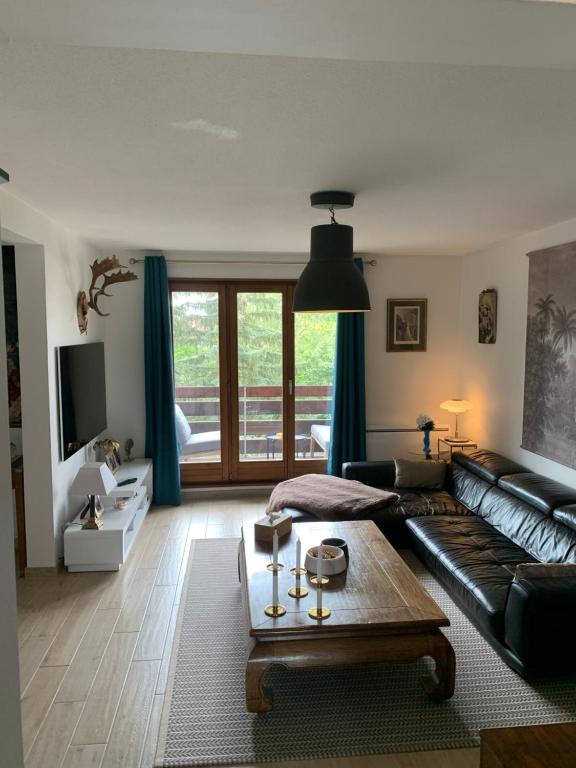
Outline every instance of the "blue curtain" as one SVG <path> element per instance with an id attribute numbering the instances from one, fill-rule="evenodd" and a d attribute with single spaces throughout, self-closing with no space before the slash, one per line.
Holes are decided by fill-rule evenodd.
<path id="1" fill-rule="evenodd" d="M 330 448 L 328 464 L 328 474 L 341 476 L 343 463 L 349 461 L 361 461 L 366 459 L 366 424 L 364 314 L 360 313 L 339 313 L 337 321 L 336 350 L 333 383 L 332 423 Z M 354 260 L 358 269 L 363 272 L 363 260 L 359 258 Z"/>
<path id="2" fill-rule="evenodd" d="M 146 444 L 145 455 L 153 460 L 154 503 L 162 505 L 177 505 L 181 502 L 178 451 L 175 420 L 171 316 L 166 262 L 163 255 L 145 258 L 144 325 L 146 416 Z"/>

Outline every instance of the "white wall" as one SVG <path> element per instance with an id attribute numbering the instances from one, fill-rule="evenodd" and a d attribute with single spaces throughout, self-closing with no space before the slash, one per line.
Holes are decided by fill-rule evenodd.
<path id="1" fill-rule="evenodd" d="M 16 768 L 23 766 L 20 711 L 19 666 L 18 661 L 16 600 L 14 553 L 14 529 L 12 509 L 12 496 L 10 462 L 10 441 L 7 404 L 8 400 L 7 383 L 4 311 L 0 315 L 0 405 L 0 452 L 0 525 L 2 533 L 0 537 L 0 604 L 2 612 L 0 629 L 0 764 Z M 0 307 L 4 307 L 2 269 L 0 271 Z"/>
<path id="2" fill-rule="evenodd" d="M 536 249 L 552 246 L 576 240 L 576 218 L 549 228 L 497 244 L 487 249 L 464 258 L 462 264 L 461 305 L 461 361 L 462 395 L 474 403 L 475 409 L 466 415 L 466 428 L 482 445 L 516 459 L 528 468 L 576 487 L 576 471 L 521 449 L 527 302 L 528 298 L 528 259 L 526 254 Z M 482 345 L 477 342 L 477 317 L 478 295 L 485 288 L 496 288 L 498 292 L 498 324 L 496 345 Z"/>
<path id="3" fill-rule="evenodd" d="M 33 209 L 6 191 L 0 190 L 0 211 L 2 215 L 2 241 L 16 244 L 16 261 L 19 314 L 20 352 L 22 376 L 23 440 L 28 562 L 29 567 L 53 567 L 62 551 L 62 527 L 75 513 L 81 503 L 80 499 L 70 498 L 68 489 L 78 468 L 87 458 L 84 450 L 64 463 L 59 459 L 58 402 L 56 381 L 55 350 L 61 345 L 101 340 L 103 336 L 103 321 L 91 312 L 88 335 L 80 336 L 76 319 L 76 297 L 78 290 L 87 288 L 90 283 L 89 263 L 100 254 L 77 236 Z"/>
<path id="4" fill-rule="evenodd" d="M 366 318 L 366 363 L 367 425 L 414 425 L 418 413 L 427 413 L 440 425 L 449 423 L 448 414 L 438 409 L 441 401 L 458 396 L 458 357 L 460 260 L 455 257 L 423 257 L 387 256 L 378 258 L 378 265 L 368 273 L 372 310 Z M 386 302 L 387 298 L 428 298 L 427 352 L 386 352 Z M 398 435 L 368 433 L 367 449 L 369 459 L 383 459 L 412 450 L 421 451 L 422 436 L 418 434 Z"/>
<path id="5" fill-rule="evenodd" d="M 414 424 L 417 414 L 424 410 L 443 424 L 448 420 L 437 407 L 441 401 L 457 395 L 457 353 L 459 298 L 459 262 L 458 258 L 410 257 L 379 257 L 376 267 L 366 266 L 365 273 L 371 296 L 373 311 L 366 315 L 367 419 L 369 425 Z M 104 300 L 111 317 L 106 325 L 107 382 L 110 434 L 123 443 L 128 436 L 135 440 L 134 455 L 143 455 L 145 435 L 144 401 L 143 306 L 144 274 L 143 263 L 133 267 L 142 280 L 113 288 L 114 296 Z M 306 261 L 306 255 L 287 254 L 270 256 L 263 254 L 203 254 L 166 252 L 167 259 L 260 259 L 261 265 L 234 265 L 168 264 L 169 277 L 224 278 L 298 278 L 302 268 L 297 265 L 273 265 L 272 259 Z M 428 351 L 423 353 L 386 353 L 386 298 L 403 298 L 429 298 Z M 421 438 L 415 434 L 400 436 L 369 434 L 368 449 L 370 458 L 386 458 L 408 449 L 420 450 Z M 131 256 L 143 258 L 142 252 L 116 252 L 125 266 Z"/>

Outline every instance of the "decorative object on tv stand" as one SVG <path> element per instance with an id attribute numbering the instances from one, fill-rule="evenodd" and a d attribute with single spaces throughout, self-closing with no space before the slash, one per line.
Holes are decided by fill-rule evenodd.
<path id="1" fill-rule="evenodd" d="M 271 563 L 267 565 L 267 570 L 272 571 L 272 603 L 265 607 L 265 614 L 273 618 L 277 618 L 283 616 L 286 612 L 286 608 L 279 603 L 278 592 L 278 575 L 284 566 L 278 562 L 278 533 L 274 530 L 273 541 L 273 558 Z"/>
<path id="2" fill-rule="evenodd" d="M 497 291 L 494 289 L 485 289 L 479 294 L 478 315 L 478 341 L 482 344 L 493 344 L 496 342 L 497 322 Z"/>
<path id="3" fill-rule="evenodd" d="M 427 339 L 427 299 L 387 299 L 387 352 L 406 351 L 426 351 Z"/>
<path id="4" fill-rule="evenodd" d="M 77 313 L 79 329 L 82 334 L 87 333 L 88 321 L 88 308 L 93 310 L 103 318 L 110 314 L 102 312 L 98 305 L 98 301 L 101 296 L 112 296 L 106 290 L 111 286 L 118 283 L 133 281 L 138 279 L 137 275 L 130 271 L 123 265 L 121 265 L 116 255 L 100 260 L 96 259 L 90 266 L 93 278 L 87 295 L 85 291 L 79 291 L 77 298 Z"/>
<path id="5" fill-rule="evenodd" d="M 101 522 L 96 514 L 96 496 L 107 496 L 116 486 L 116 479 L 106 464 L 101 462 L 85 463 L 79 470 L 71 486 L 70 491 L 71 495 L 89 495 L 90 500 L 89 517 L 83 525 L 83 529 L 90 530 L 98 530 L 101 526 Z"/>
<path id="6" fill-rule="evenodd" d="M 350 208 L 354 205 L 354 193 L 339 191 L 323 191 L 311 194 L 310 199 L 312 207 L 330 211 L 332 223 L 312 226 L 311 237 L 310 259 L 299 279 L 295 289 L 293 308 L 293 312 L 364 312 L 370 310 L 370 301 L 367 287 L 363 275 L 354 263 L 353 242 L 353 230 L 351 226 L 338 224 L 335 219 L 334 210 Z"/>
<path id="7" fill-rule="evenodd" d="M 453 399 L 442 402 L 439 407 L 455 415 L 455 432 L 453 436 L 443 438 L 444 442 L 461 443 L 465 443 L 470 442 L 468 438 L 459 435 L 458 426 L 458 415 L 467 412 L 473 408 L 472 404 L 467 400 L 463 399 Z"/>
<path id="8" fill-rule="evenodd" d="M 104 458 L 107 453 L 113 452 L 119 465 L 122 463 L 120 453 L 120 443 L 112 438 L 102 438 L 94 443 L 94 447 L 96 452 L 98 461 L 104 461 Z"/>
<path id="9" fill-rule="evenodd" d="M 127 462 L 132 462 L 133 460 L 131 453 L 134 446 L 134 442 L 132 438 L 128 438 L 125 442 L 124 447 L 125 456 L 124 461 Z"/>
<path id="10" fill-rule="evenodd" d="M 423 434 L 423 450 L 426 460 L 431 459 L 430 432 L 435 429 L 435 424 L 432 418 L 425 414 L 419 414 L 416 420 L 417 427 Z"/>

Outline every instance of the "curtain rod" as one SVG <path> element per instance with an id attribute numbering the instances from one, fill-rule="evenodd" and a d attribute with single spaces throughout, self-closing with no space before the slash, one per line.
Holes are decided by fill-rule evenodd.
<path id="1" fill-rule="evenodd" d="M 213 260 L 174 259 L 166 259 L 166 263 L 181 264 L 212 265 L 229 265 L 227 264 L 238 265 L 296 265 L 305 266 L 307 262 L 295 261 L 273 261 L 251 260 L 223 260 L 219 261 Z M 144 262 L 144 259 L 131 257 L 128 264 L 132 265 Z M 376 259 L 363 259 L 364 264 L 370 266 L 376 266 L 377 263 Z"/>

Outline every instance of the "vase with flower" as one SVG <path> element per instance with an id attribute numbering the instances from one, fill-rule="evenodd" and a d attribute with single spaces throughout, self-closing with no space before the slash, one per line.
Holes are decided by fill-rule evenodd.
<path id="1" fill-rule="evenodd" d="M 423 434 L 423 450 L 426 460 L 431 459 L 430 433 L 435 427 L 433 419 L 425 414 L 420 414 L 416 420 L 416 426 Z"/>

